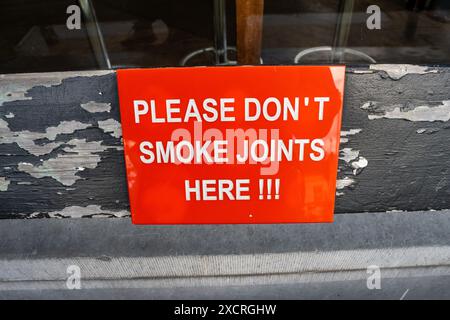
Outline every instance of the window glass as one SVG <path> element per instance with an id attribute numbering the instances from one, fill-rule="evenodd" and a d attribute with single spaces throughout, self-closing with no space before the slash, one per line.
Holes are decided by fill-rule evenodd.
<path id="1" fill-rule="evenodd" d="M 384 0 L 373 1 L 357 0 L 353 1 L 349 0 L 335 1 L 331 0 L 303 1 L 290 0 L 286 1 L 265 0 L 263 43 L 263 53 L 264 61 L 271 64 L 283 64 L 292 63 L 297 56 L 298 63 L 304 64 L 315 63 L 340 62 L 352 64 L 375 63 L 448 64 L 450 60 L 450 0 Z"/>
<path id="2" fill-rule="evenodd" d="M 313 1 L 297 0 L 116 0 L 3 0 L 0 5 L 2 14 L 0 37 L 0 73 L 35 72 L 140 67 L 200 65 L 267 64 L 317 64 L 344 63 L 353 65 L 375 63 L 449 64 L 450 60 L 450 0 L 317 0 Z"/>
<path id="3" fill-rule="evenodd" d="M 0 5 L 0 73 L 36 72 L 72 70 L 97 69 L 97 64 L 91 49 L 83 19 L 81 19 L 80 28 L 69 30 L 66 25 L 66 21 L 69 15 L 65 13 L 68 7 L 74 4 L 74 1 L 56 0 L 37 1 L 33 0 L 1 0 Z"/>

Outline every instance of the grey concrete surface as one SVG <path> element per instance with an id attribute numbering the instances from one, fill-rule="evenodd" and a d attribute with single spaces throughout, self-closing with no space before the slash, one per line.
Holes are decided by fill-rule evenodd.
<path id="1" fill-rule="evenodd" d="M 0 220 L 0 298 L 67 299 L 135 298 L 154 299 L 270 299 L 328 299 L 356 298 L 365 299 L 397 299 L 402 298 L 421 299 L 450 299 L 450 210 L 443 211 L 366 213 L 337 215 L 334 224 L 158 226 L 133 226 L 128 219 L 98 219 Z M 367 288 L 368 273 L 367 268 L 372 265 L 379 266 L 381 274 L 381 290 L 371 290 Z M 70 275 L 66 269 L 72 265 L 79 266 L 80 272 L 81 290 L 69 290 L 66 284 Z"/>
<path id="2" fill-rule="evenodd" d="M 202 255 L 248 254 L 365 249 L 399 248 L 419 246 L 446 246 L 450 244 L 450 210 L 436 211 L 345 214 L 335 215 L 335 222 L 331 224 L 220 225 L 143 226 L 132 225 L 130 219 L 83 219 L 19 220 L 0 220 L 0 259 L 70 257 L 120 257 Z"/>
<path id="3" fill-rule="evenodd" d="M 167 299 L 171 300 L 184 299 L 203 299 L 207 300 L 220 299 L 228 300 L 279 299 L 318 299 L 322 300 L 329 299 L 360 299 L 371 300 L 386 299 L 390 300 L 441 299 L 450 299 L 450 277 L 441 278 L 427 277 L 407 279 L 388 279 L 382 282 L 381 289 L 368 290 L 363 281 L 351 281 L 341 282 L 300 284 L 296 283 L 279 285 L 200 287 L 178 288 L 140 288 L 108 289 L 74 290 L 61 289 L 57 290 L 17 290 L 0 292 L 0 299 L 112 299 L 116 300 L 133 299 L 139 300 L 144 299 Z"/>

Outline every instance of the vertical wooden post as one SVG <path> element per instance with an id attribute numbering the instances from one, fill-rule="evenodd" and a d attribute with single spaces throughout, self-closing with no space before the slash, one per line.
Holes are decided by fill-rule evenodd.
<path id="1" fill-rule="evenodd" d="M 260 64 L 262 34 L 263 16 L 264 0 L 236 0 L 237 30 L 237 59 L 239 64 Z"/>

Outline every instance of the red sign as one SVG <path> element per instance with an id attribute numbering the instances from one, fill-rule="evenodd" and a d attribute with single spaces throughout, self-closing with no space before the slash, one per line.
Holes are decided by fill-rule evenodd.
<path id="1" fill-rule="evenodd" d="M 345 70 L 344 66 L 245 66 L 241 67 L 204 67 L 118 70 L 117 74 L 130 203 L 133 224 L 194 224 L 241 223 L 333 222 L 334 206 Z"/>

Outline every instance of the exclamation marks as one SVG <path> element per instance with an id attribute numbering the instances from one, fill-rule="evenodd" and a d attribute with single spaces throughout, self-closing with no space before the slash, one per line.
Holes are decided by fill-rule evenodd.
<path id="1" fill-rule="evenodd" d="M 280 189 L 280 179 L 275 179 L 275 199 L 277 200 L 279 199 Z"/>
<path id="2" fill-rule="evenodd" d="M 267 199 L 270 200 L 271 200 L 272 196 L 271 197 L 272 189 L 272 180 L 270 179 L 265 180 L 267 181 Z"/>
<path id="3" fill-rule="evenodd" d="M 259 179 L 259 199 L 261 200 L 265 199 L 270 200 L 272 199 L 272 193 L 273 189 L 272 187 L 274 184 L 274 200 L 278 200 L 280 196 L 280 179 Z M 265 191 L 266 189 L 267 193 L 265 194 L 264 190 Z"/>
<path id="4" fill-rule="evenodd" d="M 259 200 L 263 200 L 264 198 L 263 192 L 264 188 L 264 181 L 263 179 L 259 179 Z"/>

